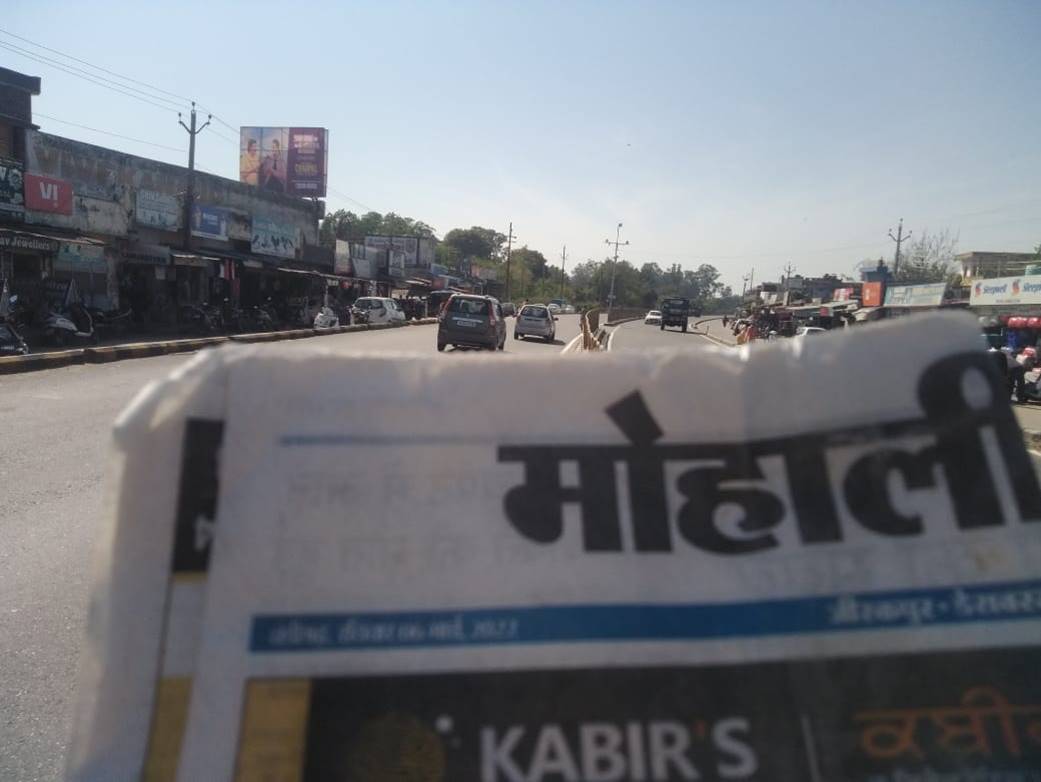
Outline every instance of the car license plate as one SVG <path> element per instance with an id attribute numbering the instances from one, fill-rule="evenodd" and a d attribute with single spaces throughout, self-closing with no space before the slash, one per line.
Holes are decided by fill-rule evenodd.
<path id="1" fill-rule="evenodd" d="M 456 319 L 455 321 L 456 325 L 466 327 L 474 327 L 480 324 L 480 321 L 475 320 L 463 319 Z"/>

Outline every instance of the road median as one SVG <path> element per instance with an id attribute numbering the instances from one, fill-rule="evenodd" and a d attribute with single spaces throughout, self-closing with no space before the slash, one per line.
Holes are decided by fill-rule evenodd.
<path id="1" fill-rule="evenodd" d="M 101 364 L 137 358 L 141 358 L 196 351 L 202 349 L 228 343 L 257 343 L 290 340 L 418 325 L 429 325 L 437 322 L 436 317 L 417 320 L 384 324 L 361 324 L 322 329 L 299 329 L 286 331 L 264 332 L 149 342 L 127 343 L 108 346 L 92 346 L 68 350 L 18 356 L 0 357 L 0 375 L 46 370 L 82 364 Z"/>

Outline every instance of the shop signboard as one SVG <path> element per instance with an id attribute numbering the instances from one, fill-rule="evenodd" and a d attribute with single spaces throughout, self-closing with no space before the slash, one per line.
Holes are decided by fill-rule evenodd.
<path id="1" fill-rule="evenodd" d="M 416 267 L 418 263 L 420 241 L 418 237 L 406 236 L 392 236 L 377 235 L 365 237 L 365 246 L 388 251 L 388 267 L 392 276 L 405 276 L 404 267 Z"/>
<path id="2" fill-rule="evenodd" d="M 326 179 L 328 163 L 328 129 L 313 127 L 240 127 L 240 181 L 268 191 L 307 197 L 324 197 L 326 193 Z"/>
<path id="3" fill-rule="evenodd" d="M 865 282 L 862 286 L 862 304 L 865 308 L 870 307 L 878 307 L 882 305 L 883 293 L 883 282 Z"/>
<path id="4" fill-rule="evenodd" d="M 8 218 L 20 219 L 24 212 L 23 175 L 23 167 L 21 162 L 0 157 L 0 214 Z"/>
<path id="5" fill-rule="evenodd" d="M 202 204 L 194 204 L 192 210 L 192 217 L 191 234 L 197 237 L 214 239 L 224 241 L 228 240 L 227 226 L 228 222 L 225 210 L 218 207 Z"/>
<path id="6" fill-rule="evenodd" d="M 34 252 L 53 253 L 58 251 L 59 242 L 50 238 L 16 231 L 0 230 L 0 250 L 21 250 Z"/>
<path id="7" fill-rule="evenodd" d="M 295 258 L 299 242 L 297 228 L 262 217 L 254 217 L 251 248 L 254 253 L 290 259 Z"/>
<path id="8" fill-rule="evenodd" d="M 107 269 L 103 246 L 69 242 L 62 242 L 53 263 L 54 271 L 78 271 L 96 273 L 105 273 Z"/>
<path id="9" fill-rule="evenodd" d="M 66 215 L 71 215 L 73 206 L 73 191 L 71 183 L 64 180 L 36 174 L 26 173 L 24 177 L 26 207 L 31 210 Z"/>
<path id="10" fill-rule="evenodd" d="M 942 303 L 946 288 L 946 282 L 917 285 L 892 285 L 887 288 L 884 301 L 885 306 L 906 307 L 937 307 Z"/>
<path id="11" fill-rule="evenodd" d="M 131 263 L 164 266 L 169 265 L 170 253 L 169 248 L 162 245 L 145 244 L 135 243 L 123 252 L 124 262 Z"/>
<path id="12" fill-rule="evenodd" d="M 353 276 L 353 269 L 352 260 L 350 256 L 350 245 L 348 241 L 336 239 L 335 243 L 334 260 L 334 273 L 338 275 Z"/>
<path id="13" fill-rule="evenodd" d="M 1041 276 L 1019 276 L 979 280 L 974 283 L 970 292 L 970 306 L 1003 305 L 1032 305 L 1041 304 Z"/>
<path id="14" fill-rule="evenodd" d="M 136 202 L 135 219 L 138 224 L 156 228 L 163 230 L 176 231 L 180 223 L 181 208 L 176 196 L 166 194 L 151 190 L 139 189 L 136 194 Z"/>
<path id="15" fill-rule="evenodd" d="M 832 298 L 833 301 L 847 301 L 853 298 L 853 293 L 854 289 L 851 287 L 847 287 L 843 288 L 836 288 L 833 293 Z"/>

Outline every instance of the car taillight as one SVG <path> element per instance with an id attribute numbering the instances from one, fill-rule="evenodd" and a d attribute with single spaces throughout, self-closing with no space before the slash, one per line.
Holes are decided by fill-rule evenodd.
<path id="1" fill-rule="evenodd" d="M 491 326 L 495 326 L 496 320 L 495 314 L 493 309 L 489 308 L 489 323 Z"/>

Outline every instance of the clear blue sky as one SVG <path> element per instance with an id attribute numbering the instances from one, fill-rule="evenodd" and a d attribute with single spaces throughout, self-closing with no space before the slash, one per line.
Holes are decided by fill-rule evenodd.
<path id="1" fill-rule="evenodd" d="M 733 286 L 754 265 L 757 279 L 776 278 L 788 260 L 802 273 L 851 272 L 856 260 L 893 253 L 886 231 L 902 216 L 911 230 L 948 228 L 960 235 L 959 249 L 1029 251 L 1041 238 L 1041 1 L 799 2 L 312 2 L 158 3 L 4 0 L 0 28 L 180 95 L 193 96 L 232 125 L 320 125 L 330 128 L 331 208 L 391 210 L 429 222 L 440 232 L 476 224 L 503 230 L 511 219 L 521 242 L 555 257 L 566 242 L 571 262 L 604 256 L 604 241 L 623 220 L 629 261 L 716 265 Z M 0 64 L 44 77 L 38 113 L 174 147 L 186 146 L 175 116 L 0 48 Z M 185 159 L 175 152 L 117 139 L 39 117 L 46 131 L 174 162 Z M 237 178 L 237 145 L 203 134 L 197 161 L 210 171 Z M 33 48 L 0 34 L 2 42 Z"/>

